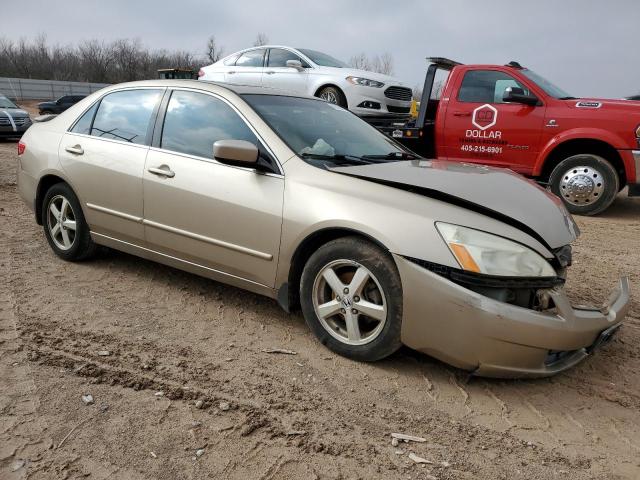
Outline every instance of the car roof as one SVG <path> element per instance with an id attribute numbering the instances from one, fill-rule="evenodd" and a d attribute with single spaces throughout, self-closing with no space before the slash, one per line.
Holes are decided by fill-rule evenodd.
<path id="1" fill-rule="evenodd" d="M 229 84 L 205 80 L 179 79 L 159 79 L 157 80 L 147 80 L 115 84 L 105 88 L 105 91 L 117 90 L 123 88 L 148 87 L 158 87 L 169 88 L 174 87 L 181 88 L 193 88 L 215 92 L 219 89 L 230 91 L 238 95 L 251 94 L 257 94 L 294 97 L 314 99 L 318 100 L 318 98 L 306 95 L 296 94 L 283 90 L 272 88 L 257 86 Z"/>

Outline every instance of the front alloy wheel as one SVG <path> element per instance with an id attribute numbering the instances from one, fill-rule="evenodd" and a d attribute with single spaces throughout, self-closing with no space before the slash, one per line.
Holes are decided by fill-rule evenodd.
<path id="1" fill-rule="evenodd" d="M 336 339 L 349 345 L 362 345 L 375 339 L 381 332 L 386 322 L 387 312 L 384 292 L 375 276 L 365 267 L 354 261 L 341 259 L 329 263 L 317 274 L 313 288 L 313 302 L 315 311 L 323 327 Z"/>
<path id="2" fill-rule="evenodd" d="M 311 330 L 321 342 L 336 353 L 356 360 L 373 361 L 381 359 L 395 352 L 401 345 L 400 335 L 401 331 L 403 300 L 401 280 L 394 260 L 388 252 L 360 237 L 350 236 L 330 241 L 316 250 L 307 262 L 302 273 L 300 288 L 300 301 L 305 319 Z"/>

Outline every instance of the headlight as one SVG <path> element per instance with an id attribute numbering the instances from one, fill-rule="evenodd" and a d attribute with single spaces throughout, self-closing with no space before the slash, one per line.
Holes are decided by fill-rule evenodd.
<path id="1" fill-rule="evenodd" d="M 637 138 L 640 138 L 640 126 L 638 126 L 635 131 L 635 134 Z"/>
<path id="2" fill-rule="evenodd" d="M 552 266 L 540 255 L 527 247 L 510 240 L 474 229 L 439 222 L 435 225 L 461 267 L 466 271 L 499 276 L 548 277 L 558 276 Z"/>
<path id="3" fill-rule="evenodd" d="M 350 76 L 345 78 L 347 81 L 355 85 L 367 86 L 371 87 L 380 88 L 384 86 L 384 83 L 369 79 L 361 77 L 356 77 Z"/>

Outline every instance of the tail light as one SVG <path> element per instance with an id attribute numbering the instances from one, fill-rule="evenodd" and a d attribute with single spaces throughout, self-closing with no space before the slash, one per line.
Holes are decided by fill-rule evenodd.
<path id="1" fill-rule="evenodd" d="M 204 70 L 202 69 L 201 68 L 198 72 L 198 76 L 199 78 L 204 76 L 205 74 Z"/>
<path id="2" fill-rule="evenodd" d="M 24 153 L 26 149 L 26 145 L 24 142 L 20 141 L 19 142 L 17 146 L 17 152 L 19 156 L 23 154 L 25 154 Z"/>

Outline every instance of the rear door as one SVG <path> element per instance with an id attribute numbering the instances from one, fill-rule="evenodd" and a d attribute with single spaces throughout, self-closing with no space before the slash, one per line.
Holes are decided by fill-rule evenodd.
<path id="1" fill-rule="evenodd" d="M 483 69 L 464 71 L 457 94 L 452 95 L 449 100 L 445 120 L 444 130 L 445 156 L 451 160 L 485 164 L 494 166 L 507 167 L 524 174 L 531 173 L 540 147 L 540 137 L 545 115 L 545 106 L 531 106 L 513 103 L 506 103 L 502 100 L 506 87 L 519 87 L 529 94 L 529 89 L 525 84 L 508 73 L 499 70 Z"/>
<path id="2" fill-rule="evenodd" d="M 225 81 L 232 84 L 256 86 L 261 86 L 264 67 L 264 62 L 266 51 L 264 47 L 243 52 L 237 59 L 234 66 L 229 67 L 225 74 Z"/>
<path id="3" fill-rule="evenodd" d="M 155 113 L 164 90 L 156 88 L 143 88 L 118 91 L 107 94 L 82 115 L 69 132 L 64 135 L 59 148 L 59 156 L 62 166 L 80 199 L 87 222 L 93 232 L 137 244 L 144 243 L 142 192 L 142 177 Z"/>
<path id="4" fill-rule="evenodd" d="M 262 79 L 262 85 L 266 87 L 282 89 L 292 93 L 303 94 L 307 94 L 308 71 L 309 65 L 295 53 L 289 50 L 280 48 L 270 48 L 268 54 L 266 65 Z M 295 60 L 300 61 L 305 69 L 301 70 L 286 65 L 287 60 Z"/>
<path id="5" fill-rule="evenodd" d="M 220 272 L 270 287 L 274 285 L 281 233 L 284 178 L 279 174 L 260 173 L 251 168 L 226 165 L 213 159 L 213 145 L 217 140 L 232 139 L 249 141 L 257 145 L 263 157 L 275 161 L 255 132 L 228 102 L 215 95 L 199 91 L 177 89 L 172 92 L 162 127 L 155 130 L 163 134 L 149 151 L 144 174 L 144 221 L 146 238 L 150 248 L 161 253 Z"/>

